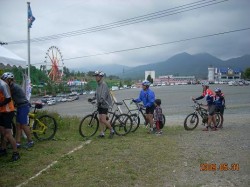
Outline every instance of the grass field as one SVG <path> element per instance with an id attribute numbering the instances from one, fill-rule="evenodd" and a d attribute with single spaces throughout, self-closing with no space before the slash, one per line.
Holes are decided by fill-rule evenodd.
<path id="1" fill-rule="evenodd" d="M 169 182 L 177 181 L 173 174 L 178 163 L 179 154 L 174 137 L 184 131 L 182 127 L 165 127 L 163 136 L 149 135 L 144 127 L 140 128 L 135 133 L 131 133 L 123 137 L 116 136 L 112 139 L 105 138 L 101 139 L 94 137 L 89 140 L 85 140 L 79 135 L 78 131 L 79 119 L 76 117 L 68 117 L 60 118 L 57 114 L 53 114 L 57 119 L 59 127 L 54 140 L 49 141 L 35 142 L 35 146 L 30 149 L 20 148 L 21 159 L 16 162 L 10 162 L 11 153 L 11 149 L 8 150 L 9 153 L 7 157 L 0 157 L 0 186 L 15 186 L 26 183 L 24 186 L 165 186 Z M 73 153 L 69 152 L 77 148 Z M 47 168 L 50 164 L 51 168 Z"/>

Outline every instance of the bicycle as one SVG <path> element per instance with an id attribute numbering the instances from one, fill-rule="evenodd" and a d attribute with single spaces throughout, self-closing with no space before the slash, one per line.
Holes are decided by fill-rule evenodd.
<path id="1" fill-rule="evenodd" d="M 29 118 L 29 125 L 31 129 L 31 133 L 33 133 L 34 137 L 38 140 L 50 140 L 55 136 L 57 129 L 57 123 L 54 117 L 51 116 L 47 114 L 42 114 L 44 115 L 37 116 L 37 110 L 43 108 L 43 105 L 40 103 L 34 103 L 35 105 L 33 112 L 29 112 L 28 116 Z M 15 124 L 12 120 L 13 129 L 15 129 Z M 16 132 L 15 130 L 14 132 Z"/>
<path id="2" fill-rule="evenodd" d="M 132 127 L 132 121 L 131 117 L 127 114 L 120 114 L 117 106 L 117 109 L 113 111 L 108 111 L 108 115 L 107 117 L 110 122 L 110 123 L 114 130 L 115 134 L 119 136 L 123 136 L 127 135 L 130 131 Z M 95 101 L 91 101 L 93 102 L 89 102 L 96 108 L 93 113 L 86 115 L 81 121 L 79 127 L 79 132 L 81 136 L 85 138 L 89 138 L 95 135 L 99 127 L 98 111 L 97 108 L 96 103 Z M 124 104 L 121 102 L 114 102 L 116 106 Z"/>
<path id="3" fill-rule="evenodd" d="M 204 105 L 201 103 L 196 102 L 198 101 L 194 101 L 194 105 L 192 107 L 194 108 L 194 112 L 188 114 L 184 121 L 184 126 L 185 130 L 193 130 L 198 126 L 199 122 L 199 115 L 202 119 L 202 125 L 203 125 L 207 124 L 208 120 L 208 116 L 207 109 L 206 109 L 202 107 Z M 219 129 L 222 124 L 222 118 L 220 113 L 219 112 L 215 112 L 216 118 L 216 124 Z"/>
<path id="4" fill-rule="evenodd" d="M 129 114 L 132 120 L 132 125 L 131 132 L 135 132 L 138 128 L 140 124 L 141 121 L 140 116 L 142 116 L 144 120 L 144 124 L 147 128 L 148 124 L 145 114 L 145 108 L 142 104 L 138 103 L 136 103 L 132 102 L 132 99 L 124 99 L 123 101 L 128 110 L 128 114 Z M 164 127 L 165 123 L 165 116 L 163 113 L 163 122 L 161 127 L 159 128 L 162 129 Z"/>

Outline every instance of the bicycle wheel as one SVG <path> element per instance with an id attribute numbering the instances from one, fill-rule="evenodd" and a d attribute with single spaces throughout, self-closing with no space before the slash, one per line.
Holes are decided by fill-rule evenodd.
<path id="1" fill-rule="evenodd" d="M 161 125 L 160 124 L 160 129 L 161 129 L 165 126 L 166 120 L 164 113 L 163 116 L 163 121 Z"/>
<path id="2" fill-rule="evenodd" d="M 199 118 L 197 114 L 193 113 L 189 114 L 185 119 L 184 122 L 184 126 L 185 130 L 193 130 L 197 127 L 199 122 Z"/>
<path id="3" fill-rule="evenodd" d="M 131 132 L 135 132 L 138 128 L 140 124 L 140 118 L 137 114 L 134 114 L 130 115 L 130 116 L 132 120 L 132 125 Z"/>
<path id="4" fill-rule="evenodd" d="M 79 132 L 82 137 L 87 138 L 91 137 L 97 132 L 99 125 L 99 121 L 97 117 L 93 117 L 95 116 L 92 114 L 90 114 L 86 116 L 81 120 L 79 127 Z"/>
<path id="5" fill-rule="evenodd" d="M 33 130 L 32 129 L 35 138 L 39 140 L 50 140 L 55 136 L 57 129 L 57 124 L 55 118 L 49 115 L 43 115 L 41 116 L 40 116 L 34 121 Z"/>
<path id="6" fill-rule="evenodd" d="M 217 128 L 221 128 L 221 127 L 223 123 L 223 119 L 220 113 L 215 113 L 216 124 Z"/>
<path id="7" fill-rule="evenodd" d="M 126 135 L 127 134 L 131 131 L 133 121 L 132 123 L 132 121 L 131 117 L 127 114 L 121 114 L 117 116 L 113 124 L 112 125 L 114 130 L 117 135 L 122 136 Z"/>

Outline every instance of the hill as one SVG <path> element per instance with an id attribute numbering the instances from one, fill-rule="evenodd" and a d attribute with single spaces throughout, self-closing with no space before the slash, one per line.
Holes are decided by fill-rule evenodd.
<path id="1" fill-rule="evenodd" d="M 154 70 L 157 77 L 161 75 L 175 75 L 184 76 L 195 75 L 196 77 L 203 78 L 207 77 L 208 70 L 208 66 L 218 67 L 219 68 L 223 67 L 236 68 L 236 67 L 242 69 L 243 71 L 248 67 L 250 67 L 250 55 L 245 55 L 241 57 L 231 59 L 224 61 L 211 55 L 207 53 L 203 53 L 199 54 L 191 55 L 187 53 L 180 53 L 170 58 L 165 61 L 136 67 L 129 69 L 122 74 L 116 74 L 124 78 L 133 78 L 137 79 L 140 78 L 144 78 L 144 72 L 147 71 Z"/>
<path id="2" fill-rule="evenodd" d="M 246 68 L 250 67 L 250 55 L 246 55 L 239 57 L 226 60 L 222 60 L 207 53 L 202 53 L 191 55 L 187 53 L 182 53 L 175 55 L 164 61 L 160 62 L 153 63 L 145 65 L 141 65 L 136 67 L 130 67 L 123 65 L 114 64 L 89 66 L 84 68 L 79 68 L 74 71 L 81 71 L 86 72 L 95 70 L 99 69 L 104 71 L 108 75 L 116 75 L 121 78 L 130 79 L 144 79 L 144 72 L 152 70 L 156 72 L 156 77 L 163 75 L 168 75 L 191 76 L 193 75 L 199 78 L 206 78 L 208 71 L 208 66 L 218 67 L 219 68 L 224 67 L 235 68 L 239 68 L 244 71 Z"/>

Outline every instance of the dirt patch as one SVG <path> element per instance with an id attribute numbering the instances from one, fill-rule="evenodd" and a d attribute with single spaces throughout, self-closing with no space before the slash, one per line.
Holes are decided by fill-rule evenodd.
<path id="1" fill-rule="evenodd" d="M 181 155 L 181 159 L 175 170 L 175 174 L 178 179 L 174 185 L 175 186 L 202 186 L 206 187 L 211 186 L 250 186 L 250 138 L 249 134 L 250 130 L 250 123 L 249 125 L 250 117 L 246 115 L 236 118 L 232 115 L 225 118 L 224 128 L 215 132 L 211 131 L 207 132 L 201 131 L 202 126 L 198 126 L 198 128 L 193 131 L 186 131 L 175 137 L 178 143 L 178 147 Z"/>

